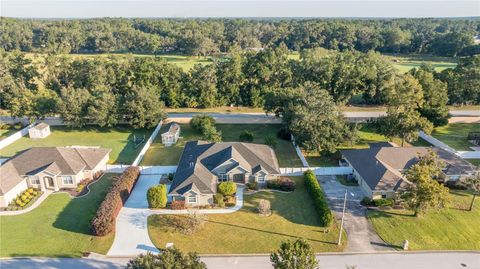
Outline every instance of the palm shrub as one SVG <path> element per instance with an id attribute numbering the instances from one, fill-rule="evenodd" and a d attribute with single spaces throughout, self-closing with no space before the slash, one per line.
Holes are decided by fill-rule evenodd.
<path id="1" fill-rule="evenodd" d="M 161 185 L 154 186 L 150 188 L 147 192 L 147 197 L 148 203 L 150 208 L 165 208 L 167 203 L 167 188 L 165 184 L 159 184 Z"/>
<path id="2" fill-rule="evenodd" d="M 129 196 L 140 174 L 140 169 L 135 166 L 130 166 L 122 173 L 112 185 L 109 191 L 100 205 L 94 217 L 91 222 L 91 230 L 94 235 L 99 236 L 104 236 L 114 231 L 116 216 L 117 218 L 118 213 Z"/>
<path id="3" fill-rule="evenodd" d="M 299 268 L 306 269 L 318 269 L 318 262 L 311 246 L 306 240 L 302 239 L 298 239 L 294 241 L 283 242 L 278 250 L 270 254 L 270 260 L 272 264 L 275 269 L 295 269 Z"/>
<path id="4" fill-rule="evenodd" d="M 333 216 L 329 207 L 328 206 L 327 202 L 322 189 L 316 178 L 315 174 L 310 170 L 309 170 L 304 173 L 304 179 L 306 188 L 313 200 L 315 208 L 320 217 L 321 226 L 322 225 L 327 227 L 331 225 L 333 221 Z"/>
<path id="5" fill-rule="evenodd" d="M 218 185 L 218 192 L 225 196 L 231 196 L 235 194 L 237 190 L 237 187 L 235 183 L 230 181 L 226 182 L 223 182 Z"/>

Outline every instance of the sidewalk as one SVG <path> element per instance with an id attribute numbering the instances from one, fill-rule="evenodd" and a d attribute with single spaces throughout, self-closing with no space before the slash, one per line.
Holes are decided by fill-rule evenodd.
<path id="1" fill-rule="evenodd" d="M 31 206 L 25 209 L 13 211 L 0 211 L 0 216 L 11 216 L 24 214 L 29 212 L 33 210 L 39 206 L 49 195 L 53 193 L 53 190 L 48 190 L 48 189 L 44 191 L 44 192 Z"/>

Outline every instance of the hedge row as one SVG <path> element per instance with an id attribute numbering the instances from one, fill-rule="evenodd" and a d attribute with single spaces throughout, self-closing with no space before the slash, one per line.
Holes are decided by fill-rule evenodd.
<path id="1" fill-rule="evenodd" d="M 318 213 L 320 217 L 320 221 L 323 226 L 327 227 L 331 225 L 333 221 L 333 216 L 329 207 L 328 206 L 327 202 L 321 187 L 317 180 L 316 176 L 314 174 L 310 169 L 304 173 L 304 177 L 305 185 L 313 200 L 315 208 Z"/>
<path id="2" fill-rule="evenodd" d="M 140 175 L 140 168 L 133 166 L 131 166 L 124 171 L 113 184 L 97 211 L 96 214 L 91 223 L 91 229 L 93 234 L 97 236 L 104 236 L 114 231 L 116 218 L 119 212 L 128 198 L 132 190 Z"/>

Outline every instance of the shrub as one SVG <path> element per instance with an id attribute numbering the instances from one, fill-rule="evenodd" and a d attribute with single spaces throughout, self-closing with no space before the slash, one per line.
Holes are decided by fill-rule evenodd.
<path id="1" fill-rule="evenodd" d="M 28 200 L 28 196 L 24 194 L 22 194 L 21 197 L 20 197 L 23 202 L 26 202 Z"/>
<path id="2" fill-rule="evenodd" d="M 265 137 L 264 142 L 265 144 L 271 146 L 269 147 L 275 148 L 277 144 L 276 138 L 274 136 L 270 135 L 269 135 Z"/>
<path id="3" fill-rule="evenodd" d="M 164 268 L 171 268 L 194 269 L 205 269 L 207 268 L 204 262 L 200 261 L 200 260 L 196 253 L 192 253 L 184 254 L 179 250 L 175 248 L 168 248 L 161 251 L 161 253 L 155 255 L 149 252 L 146 254 L 141 254 L 135 258 L 129 261 L 126 268 L 129 269 L 135 269 Z"/>
<path id="4" fill-rule="evenodd" d="M 253 133 L 252 133 L 249 131 L 243 131 L 239 136 L 239 140 L 243 142 L 252 142 L 254 138 Z"/>
<path id="5" fill-rule="evenodd" d="M 235 183 L 230 181 L 226 182 L 223 182 L 218 185 L 218 192 L 224 195 L 225 196 L 231 196 L 235 194 L 237 189 L 237 187 Z"/>
<path id="6" fill-rule="evenodd" d="M 221 193 L 216 193 L 214 196 L 214 203 L 218 205 L 219 207 L 223 207 L 225 206 L 224 197 Z"/>
<path id="7" fill-rule="evenodd" d="M 291 139 L 291 134 L 286 127 L 282 127 L 277 133 L 277 137 L 283 140 L 285 140 L 290 141 Z"/>
<path id="8" fill-rule="evenodd" d="M 165 184 L 159 184 L 161 185 L 154 186 L 150 188 L 147 192 L 147 197 L 148 203 L 150 208 L 165 208 L 167 203 L 167 188 Z"/>
<path id="9" fill-rule="evenodd" d="M 364 197 L 361 202 L 361 204 L 365 206 L 369 206 L 373 205 L 372 200 L 372 199 L 368 197 Z"/>
<path id="10" fill-rule="evenodd" d="M 383 206 L 393 206 L 394 202 L 393 199 L 375 199 L 377 200 L 373 200 L 374 205 L 378 207 Z"/>
<path id="11" fill-rule="evenodd" d="M 294 191 L 295 189 L 295 181 L 294 181 L 289 178 L 280 178 L 279 181 L 279 189 L 283 191 Z"/>
<path id="12" fill-rule="evenodd" d="M 257 182 L 249 182 L 247 183 L 246 184 L 247 188 L 250 190 L 256 190 L 257 188 L 257 184 L 258 186 Z"/>
<path id="13" fill-rule="evenodd" d="M 33 188 L 29 188 L 28 190 L 27 188 L 27 192 L 31 194 L 33 194 L 34 190 Z"/>
<path id="14" fill-rule="evenodd" d="M 259 202 L 258 206 L 258 210 L 259 214 L 264 215 L 270 215 L 271 213 L 271 205 L 270 201 L 265 199 L 261 199 Z"/>
<path id="15" fill-rule="evenodd" d="M 333 220 L 333 216 L 329 208 L 323 192 L 320 185 L 317 180 L 314 174 L 310 169 L 304 173 L 304 179 L 306 188 L 313 200 L 315 208 L 320 217 L 321 225 L 326 226 L 330 226 Z"/>
<path id="16" fill-rule="evenodd" d="M 279 181 L 277 180 L 268 180 L 267 183 L 267 188 L 272 189 L 276 189 L 278 190 L 280 188 Z"/>
<path id="17" fill-rule="evenodd" d="M 173 180 L 174 176 L 174 174 L 173 173 L 169 173 L 168 176 L 168 180 L 171 181 Z"/>
<path id="18" fill-rule="evenodd" d="M 215 121 L 212 116 L 206 115 L 196 115 L 198 116 L 194 116 L 190 122 L 190 126 L 201 133 L 206 140 L 210 141 L 217 142 L 221 141 L 222 136 L 220 131 L 219 133 L 215 127 Z"/>
<path id="19" fill-rule="evenodd" d="M 112 185 L 109 191 L 100 205 L 94 217 L 91 222 L 91 229 L 93 234 L 97 236 L 104 236 L 114 231 L 115 223 L 116 218 L 120 210 L 130 194 L 140 174 L 139 168 L 134 166 L 130 166 L 122 173 Z"/>
<path id="20" fill-rule="evenodd" d="M 185 201 L 176 200 L 171 203 L 170 208 L 173 210 L 182 210 L 186 208 L 185 205 Z"/>

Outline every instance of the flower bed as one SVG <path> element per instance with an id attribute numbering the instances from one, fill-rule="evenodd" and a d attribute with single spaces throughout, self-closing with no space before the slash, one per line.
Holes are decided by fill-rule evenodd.
<path id="1" fill-rule="evenodd" d="M 27 208 L 31 205 L 40 197 L 43 192 L 37 189 L 31 188 L 29 188 L 17 196 L 9 205 L 6 209 L 7 211 L 11 211 L 20 210 Z"/>

